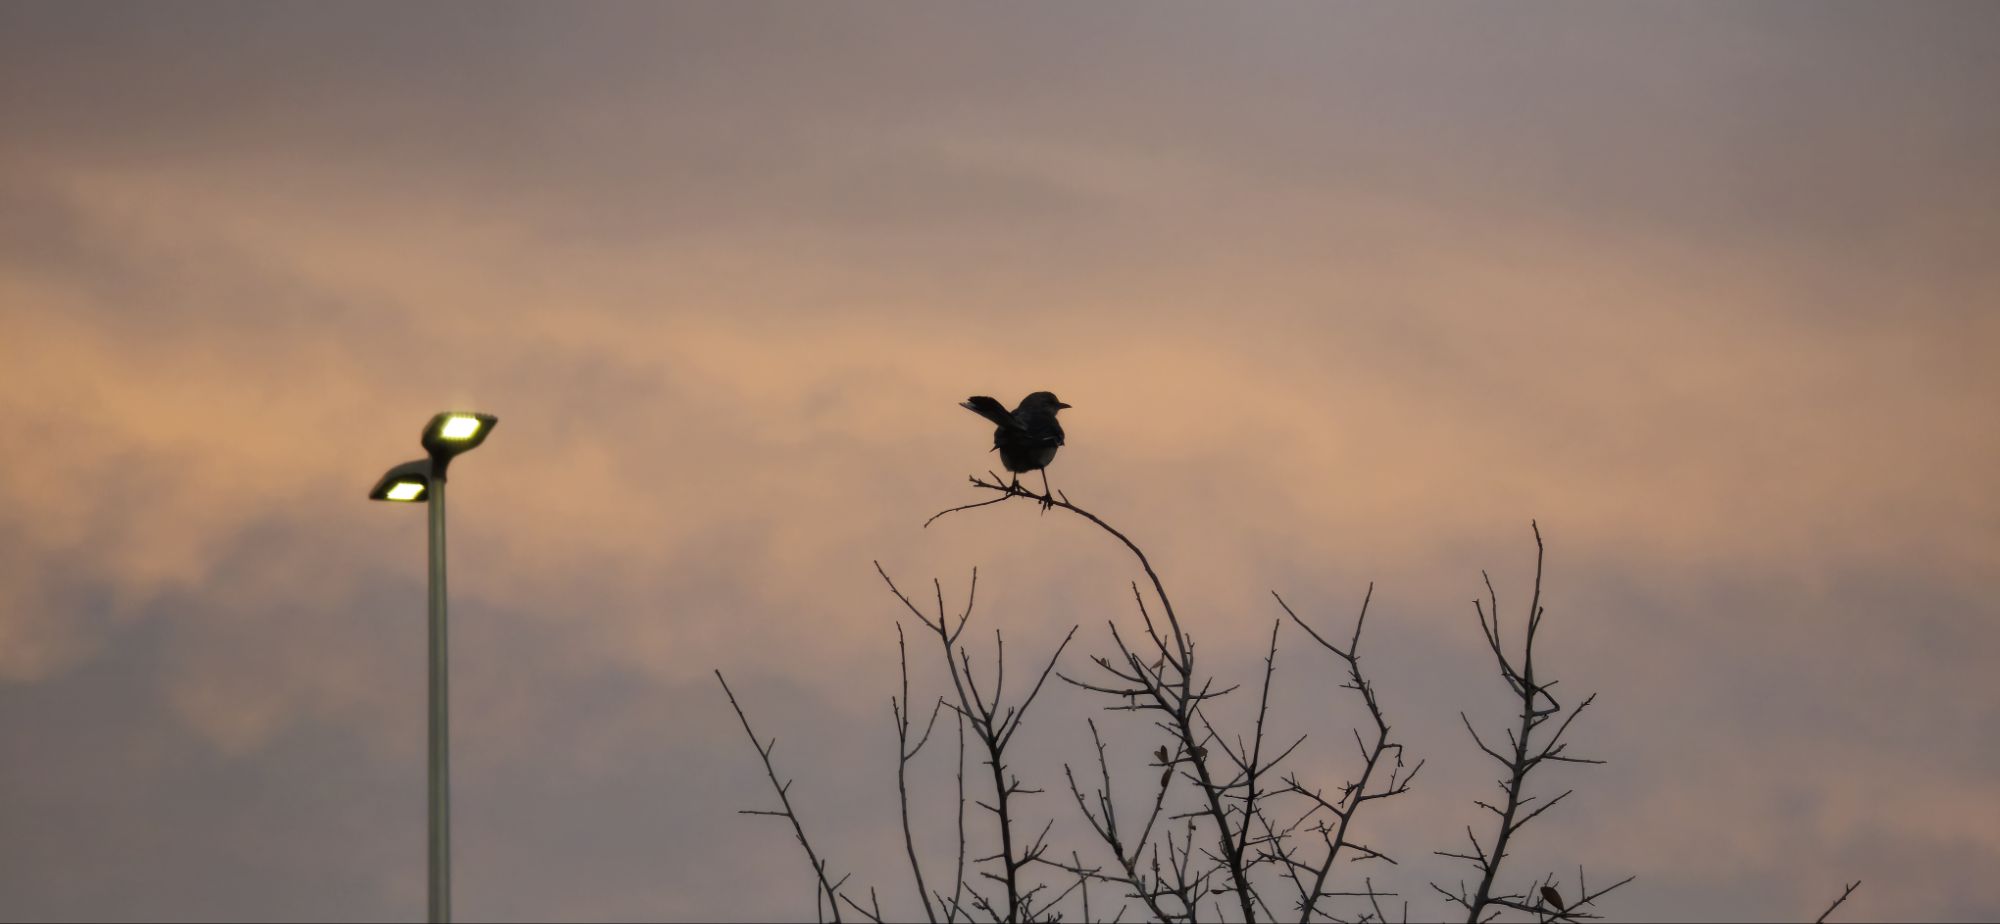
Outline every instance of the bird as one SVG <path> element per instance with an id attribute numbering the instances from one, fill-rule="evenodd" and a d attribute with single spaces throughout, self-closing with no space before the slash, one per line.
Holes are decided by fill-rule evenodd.
<path id="1" fill-rule="evenodd" d="M 1559 912 L 1567 911 L 1565 905 L 1558 891 L 1549 885 L 1545 885 L 1541 887 L 1541 895 L 1546 903 L 1553 906 Z"/>
<path id="2" fill-rule="evenodd" d="M 996 424 L 993 450 L 999 452 L 1003 466 L 1015 475 L 1013 486 L 1018 488 L 1019 474 L 1040 470 L 1044 481 L 1044 498 L 1050 497 L 1046 469 L 1065 440 L 1064 431 L 1057 419 L 1058 411 L 1072 407 L 1062 402 L 1053 392 L 1040 391 L 1027 395 L 1011 413 L 994 397 L 974 395 L 960 405 Z"/>

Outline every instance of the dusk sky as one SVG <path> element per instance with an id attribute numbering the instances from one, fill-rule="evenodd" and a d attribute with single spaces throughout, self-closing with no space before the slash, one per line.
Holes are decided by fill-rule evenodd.
<path id="1" fill-rule="evenodd" d="M 1537 793 L 1578 792 L 1526 831 L 1510 875 L 1638 876 L 1601 908 L 1612 919 L 1810 919 L 1859 878 L 1840 919 L 1988 920 L 2000 907 L 2000 4 L 1637 4 L 0 4 L 0 919 L 418 920 L 425 905 L 425 535 L 423 510 L 364 499 L 437 410 L 498 414 L 491 439 L 451 468 L 455 912 L 461 920 L 811 919 L 811 873 L 783 821 L 735 813 L 775 799 L 712 671 L 722 669 L 774 752 L 815 846 L 900 917 L 920 916 L 895 809 L 896 620 L 919 631 L 873 570 L 958 600 L 978 567 L 975 659 L 1005 630 L 1011 686 L 1078 625 L 1062 669 L 1081 675 L 1133 609 L 1134 560 L 1088 522 L 1018 502 L 923 521 L 980 496 L 965 479 L 995 466 L 990 425 L 955 405 L 970 395 L 1060 394 L 1068 437 L 1050 479 L 1147 549 L 1214 673 L 1255 686 L 1280 594 L 1315 624 L 1343 633 L 1374 581 L 1363 663 L 1424 777 L 1356 822 L 1401 864 L 1342 868 L 1399 890 L 1417 921 L 1451 914 L 1431 888 L 1470 875 L 1449 859 L 1494 788 L 1457 713 L 1497 728 L 1511 713 L 1472 612 L 1486 568 L 1517 631 L 1534 573 L 1533 521 L 1549 543 L 1541 668 L 1599 699 L 1569 735 L 1604 766 L 1550 768 Z M 1021 732 L 1027 819 L 1091 854 L 1060 766 L 1092 767 L 1086 717 L 1104 728 L 1112 760 L 1143 779 L 1160 733 L 1087 692 L 1052 683 Z M 1293 769 L 1332 788 L 1354 772 L 1349 728 L 1367 721 L 1330 661 L 1287 625 L 1276 673 L 1283 722 L 1313 736 Z M 918 758 L 919 846 L 943 871 L 955 849 L 949 744 Z M 912 684 L 923 707 L 950 685 L 913 633 Z"/>

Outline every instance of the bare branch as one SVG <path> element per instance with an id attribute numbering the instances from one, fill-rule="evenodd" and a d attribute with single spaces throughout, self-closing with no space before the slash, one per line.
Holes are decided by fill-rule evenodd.
<path id="1" fill-rule="evenodd" d="M 898 736 L 897 784 L 901 819 L 907 855 L 915 882 L 915 887 L 924 908 L 926 920 L 935 924 L 937 917 L 918 857 L 911 828 L 907 774 L 909 763 L 928 741 L 943 703 L 942 697 L 937 700 L 922 736 L 913 748 L 909 744 L 911 725 L 908 710 L 892 697 L 892 713 Z M 896 623 L 902 695 L 900 703 L 909 703 L 909 677 L 905 636 L 900 621 Z"/>
<path id="2" fill-rule="evenodd" d="M 1861 884 L 1861 880 L 1857 880 L 1853 883 L 1845 886 L 1843 893 L 1817 918 L 1815 924 L 1823 924 L 1833 912 L 1845 902 Z"/>
<path id="3" fill-rule="evenodd" d="M 1468 828 L 1473 854 L 1437 853 L 1470 861 L 1481 874 L 1477 889 L 1467 896 L 1462 885 L 1457 895 L 1438 889 L 1467 910 L 1469 924 L 1477 924 L 1490 916 L 1489 910 L 1503 908 L 1533 913 L 1543 920 L 1579 920 L 1594 916 L 1579 910 L 1597 897 L 1628 882 L 1629 878 L 1595 894 L 1584 893 L 1566 909 L 1544 902 L 1548 894 L 1555 894 L 1552 877 L 1543 880 L 1543 894 L 1530 902 L 1525 895 L 1501 895 L 1493 888 L 1515 832 L 1572 794 L 1569 790 L 1521 815 L 1522 811 L 1537 799 L 1526 794 L 1526 777 L 1541 762 L 1602 763 L 1565 755 L 1561 739 L 1575 719 L 1595 698 L 1589 696 L 1537 746 L 1536 735 L 1548 718 L 1562 711 L 1562 704 L 1548 692 L 1556 681 L 1538 682 L 1534 658 L 1534 648 L 1544 613 L 1541 602 L 1545 549 L 1537 524 L 1532 524 L 1537 550 L 1534 583 L 1518 665 L 1503 646 L 1497 593 L 1489 574 L 1481 572 L 1487 592 L 1487 604 L 1474 600 L 1475 614 L 1501 677 L 1519 699 L 1519 723 L 1505 732 L 1509 748 L 1505 754 L 1487 745 L 1462 712 L 1461 718 L 1479 750 L 1504 765 L 1508 776 L 1499 783 L 1505 798 L 1499 807 L 1481 801 L 1476 804 L 1498 816 L 1498 826 L 1490 852 L 1482 847 Z"/>
<path id="4" fill-rule="evenodd" d="M 810 845 L 802 825 L 789 800 L 788 793 L 790 782 L 780 783 L 770 758 L 771 751 L 775 748 L 776 738 L 767 745 L 762 744 L 754 732 L 744 711 L 734 696 L 721 672 L 717 669 L 715 673 L 739 719 L 766 767 L 768 777 L 780 800 L 782 811 L 755 811 L 754 814 L 780 815 L 791 822 L 796 838 L 805 852 L 836 923 L 841 920 L 839 909 L 840 897 L 836 885 L 828 882 L 824 863 Z"/>

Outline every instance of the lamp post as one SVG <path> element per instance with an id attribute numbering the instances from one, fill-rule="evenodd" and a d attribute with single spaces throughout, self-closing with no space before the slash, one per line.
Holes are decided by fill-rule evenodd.
<path id="1" fill-rule="evenodd" d="M 432 417 L 420 438 L 428 457 L 396 466 L 383 475 L 369 495 L 372 500 L 427 503 L 429 516 L 429 678 L 428 789 L 429 875 L 428 920 L 434 924 L 447 924 L 451 919 L 449 781 L 448 674 L 445 497 L 446 473 L 452 458 L 479 446 L 498 420 L 494 415 L 469 412 L 445 412 Z"/>

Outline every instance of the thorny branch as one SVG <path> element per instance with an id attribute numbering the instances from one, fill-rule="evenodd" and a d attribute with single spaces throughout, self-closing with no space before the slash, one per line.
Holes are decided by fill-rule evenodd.
<path id="1" fill-rule="evenodd" d="M 1362 699 L 1377 729 L 1372 744 L 1363 745 L 1358 730 L 1355 741 L 1361 748 L 1363 764 L 1358 779 L 1344 785 L 1338 799 L 1329 802 L 1320 791 L 1308 791 L 1295 775 L 1286 779 L 1287 791 L 1310 799 L 1313 809 L 1291 826 L 1293 830 L 1324 808 L 1338 822 L 1333 827 L 1321 822 L 1317 829 L 1328 849 L 1318 866 L 1299 869 L 1288 855 L 1282 858 L 1288 874 L 1299 891 L 1300 922 L 1310 921 L 1322 898 L 1332 894 L 1324 889 L 1331 870 L 1343 849 L 1352 849 L 1366 856 L 1395 862 L 1371 848 L 1349 842 L 1351 824 L 1363 803 L 1404 794 L 1424 764 L 1421 760 L 1404 774 L 1404 745 L 1390 740 L 1390 728 L 1372 686 L 1360 669 L 1359 646 L 1373 589 L 1372 582 L 1364 596 L 1349 644 L 1344 650 L 1313 629 L 1277 594 L 1273 594 L 1283 611 L 1314 640 L 1344 663 L 1349 673 L 1344 688 L 1355 690 Z M 1393 751 L 1394 760 L 1386 786 L 1371 793 L 1367 788 L 1386 755 Z M 1310 888 L 1301 883 L 1300 872 L 1310 872 L 1313 878 Z M 1372 902 L 1378 894 L 1369 882 L 1367 894 Z"/>
<path id="2" fill-rule="evenodd" d="M 905 844 L 918 895 L 922 902 L 927 920 L 935 924 L 937 918 L 924 878 L 911 830 L 907 772 L 909 764 L 928 742 L 944 702 L 942 696 L 937 699 L 921 736 L 914 746 L 910 745 L 911 718 L 909 710 L 909 677 L 906 645 L 901 621 L 896 624 L 902 696 L 891 698 L 892 716 L 898 736 L 897 784 Z"/>
<path id="3" fill-rule="evenodd" d="M 1062 509 L 1084 518 L 1116 538 L 1132 552 L 1149 578 L 1168 625 L 1168 638 L 1161 635 L 1135 585 L 1134 592 L 1155 657 L 1147 660 L 1130 649 L 1113 623 L 1110 631 L 1118 656 L 1115 661 L 1101 656 L 1091 659 L 1124 686 L 1097 685 L 1060 674 L 1064 680 L 1078 687 L 1126 699 L 1129 705 L 1117 708 L 1133 711 L 1156 710 L 1164 714 L 1161 724 L 1175 739 L 1187 765 L 1186 776 L 1204 798 L 1207 816 L 1215 823 L 1221 862 L 1231 880 L 1225 890 L 1235 894 L 1245 922 L 1257 921 L 1254 890 L 1249 874 L 1250 860 L 1241 847 L 1236 825 L 1249 826 L 1252 822 L 1246 807 L 1239 821 L 1231 821 L 1236 809 L 1226 805 L 1231 787 L 1216 779 L 1208 764 L 1205 743 L 1213 736 L 1197 735 L 1197 709 L 1203 701 L 1226 694 L 1235 688 L 1214 691 L 1208 679 L 1195 688 L 1194 643 L 1184 630 L 1159 577 L 1145 554 L 1129 537 L 1094 514 L 1071 503 L 1063 493 L 1037 494 L 993 476 L 992 482 L 974 476 L 969 479 L 976 488 L 998 492 L 997 498 L 940 512 L 925 522 L 926 526 L 946 514 L 1018 498 L 1034 501 L 1045 510 Z"/>
<path id="4" fill-rule="evenodd" d="M 1480 628 L 1504 681 L 1521 703 L 1517 728 L 1508 730 L 1509 752 L 1503 753 L 1485 743 L 1464 712 L 1460 717 L 1479 750 L 1500 764 L 1506 776 L 1499 783 L 1503 796 L 1503 808 L 1480 801 L 1476 804 L 1498 817 L 1498 826 L 1490 845 L 1483 844 L 1468 825 L 1469 852 L 1436 851 L 1437 855 L 1469 861 L 1481 875 L 1477 890 L 1468 895 L 1462 882 L 1456 893 L 1431 884 L 1446 899 L 1467 909 L 1468 924 L 1477 924 L 1487 918 L 1489 908 L 1505 908 L 1528 912 L 1550 921 L 1586 920 L 1597 916 L 1581 910 L 1599 897 L 1633 880 L 1631 876 L 1596 892 L 1588 891 L 1579 868 L 1578 899 L 1564 904 L 1551 876 L 1541 880 L 1539 893 L 1532 898 L 1523 893 L 1495 893 L 1495 882 L 1514 835 L 1529 822 L 1571 795 L 1569 790 L 1522 814 L 1538 798 L 1526 795 L 1526 781 L 1530 772 L 1545 762 L 1599 764 L 1603 761 L 1567 755 L 1563 737 L 1573 720 L 1595 700 L 1589 696 L 1538 744 L 1534 735 L 1563 708 L 1550 691 L 1557 681 L 1539 681 L 1534 660 L 1534 646 L 1544 613 L 1541 598 L 1545 548 L 1537 524 L 1533 524 L 1537 553 L 1534 583 L 1520 661 L 1518 665 L 1504 649 L 1497 595 L 1489 575 L 1482 573 L 1488 592 L 1488 605 L 1474 600 Z"/>
<path id="5" fill-rule="evenodd" d="M 797 840 L 804 850 L 817 878 L 822 895 L 835 923 L 841 922 L 839 888 L 846 880 L 844 876 L 839 882 L 829 882 L 825 863 L 810 845 L 802 825 L 789 800 L 788 793 L 792 781 L 779 782 L 770 756 L 776 745 L 775 737 L 767 745 L 755 734 L 744 711 L 734 696 L 721 672 L 717 669 L 715 673 L 739 719 L 766 767 L 768 777 L 780 800 L 781 810 L 740 810 L 740 814 L 768 815 L 784 817 L 791 823 Z"/>
<path id="6" fill-rule="evenodd" d="M 1100 869 L 1084 870 L 1080 862 L 1063 868 L 1074 874 L 1122 884 L 1131 890 L 1126 895 L 1144 903 L 1158 921 L 1169 921 L 1192 914 L 1194 896 L 1166 887 L 1157 874 L 1157 863 L 1152 877 L 1141 871 L 1139 864 L 1144 851 L 1151 842 L 1153 830 L 1162 814 L 1173 771 L 1164 746 L 1156 754 L 1164 771 L 1157 785 L 1153 805 L 1137 838 L 1128 842 L 1121 832 L 1112 792 L 1112 780 L 1104 744 L 1094 719 L 1086 719 L 1092 734 L 1102 785 L 1094 791 L 1095 811 L 1083 793 L 1069 764 L 1063 766 L 1070 790 L 1082 814 L 1097 835 L 1110 849 L 1125 875 L 1105 874 Z M 1180 910 L 1171 911 L 1159 903 L 1169 895 L 1179 902 Z"/>
<path id="7" fill-rule="evenodd" d="M 1004 639 L 996 629 L 996 666 L 991 691 L 982 691 L 972 667 L 969 651 L 957 642 L 969 622 L 976 596 L 977 572 L 973 574 L 966 607 L 954 626 L 944 606 L 941 583 L 933 580 L 938 610 L 934 620 L 918 608 L 876 561 L 877 572 L 904 607 L 938 637 L 958 702 L 952 706 L 984 747 L 992 779 L 994 801 L 973 803 L 995 815 L 1001 840 L 999 852 L 974 862 L 999 861 L 1001 874 L 982 871 L 981 875 L 1005 886 L 1006 909 L 1003 920 L 1011 922 L 1033 919 L 1035 890 L 1023 888 L 1020 870 L 1044 858 L 1048 828 L 1022 849 L 1016 850 L 1013 797 L 1042 792 L 1028 787 L 1007 771 L 1005 752 L 1077 629 L 1073 626 L 1051 656 L 1026 696 L 1016 705 L 1006 705 L 1003 698 L 1005 676 Z M 996 913 L 999 909 L 974 892 L 974 905 Z"/>
<path id="8" fill-rule="evenodd" d="M 1861 884 L 1861 880 L 1857 880 L 1853 883 L 1845 886 L 1843 893 L 1816 919 L 1815 924 L 1823 924 L 1833 912 L 1845 902 Z"/>

